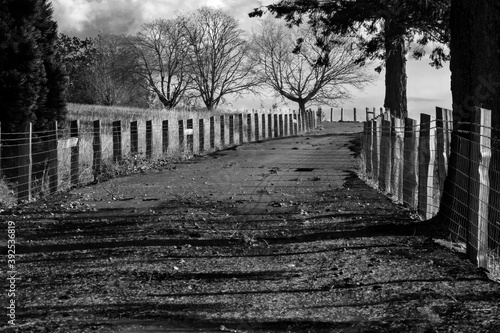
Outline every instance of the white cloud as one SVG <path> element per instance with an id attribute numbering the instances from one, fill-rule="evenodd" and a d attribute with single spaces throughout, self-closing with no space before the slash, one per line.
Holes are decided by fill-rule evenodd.
<path id="1" fill-rule="evenodd" d="M 91 3 L 85 0 L 53 0 L 52 4 L 54 9 L 54 18 L 58 23 L 60 31 L 79 31 L 83 30 L 85 22 L 88 22 L 90 13 L 92 12 L 92 7 Z"/>
<path id="2" fill-rule="evenodd" d="M 157 18 L 172 18 L 179 12 L 187 12 L 195 10 L 201 6 L 206 5 L 225 10 L 239 20 L 244 29 L 251 25 L 251 20 L 248 15 L 254 8 L 260 6 L 263 1 L 233 0 L 210 0 L 206 1 L 194 0 L 53 0 L 54 18 L 58 23 L 61 32 L 72 35 L 85 36 L 95 36 L 98 32 L 118 34 L 129 34 L 137 32 L 142 24 Z"/>

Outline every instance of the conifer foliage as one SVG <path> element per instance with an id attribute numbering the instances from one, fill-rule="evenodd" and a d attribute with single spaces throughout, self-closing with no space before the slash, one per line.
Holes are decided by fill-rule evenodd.
<path id="1" fill-rule="evenodd" d="M 57 33 L 57 24 L 52 18 L 53 10 L 49 0 L 0 0 L 0 104 L 1 108 L 0 117 L 3 133 L 21 132 L 24 121 L 33 121 L 35 130 L 44 129 L 48 122 L 55 120 L 63 120 L 66 112 L 65 100 L 66 80 L 67 80 L 64 68 L 57 59 L 56 51 Z"/>
<path id="2" fill-rule="evenodd" d="M 357 35 L 360 41 L 359 46 L 364 51 L 362 57 L 357 60 L 362 63 L 367 59 L 382 59 L 382 65 L 376 68 L 379 73 L 385 67 L 386 94 L 384 106 L 390 109 L 392 114 L 398 117 L 403 117 L 407 115 L 406 78 L 406 54 L 411 45 L 415 46 L 412 57 L 419 59 L 424 55 L 426 46 L 435 43 L 430 54 L 431 65 L 437 68 L 442 67 L 443 61 L 449 60 L 449 55 L 444 52 L 443 44 L 449 44 L 449 30 L 448 26 L 450 5 L 450 0 L 300 0 L 294 1 L 282 0 L 273 4 L 255 9 L 250 15 L 251 17 L 260 16 L 267 10 L 276 17 L 285 19 L 290 25 L 297 25 L 307 23 L 319 32 L 318 36 L 327 36 L 332 34 Z M 317 44 L 328 50 L 329 46 L 319 38 Z"/>

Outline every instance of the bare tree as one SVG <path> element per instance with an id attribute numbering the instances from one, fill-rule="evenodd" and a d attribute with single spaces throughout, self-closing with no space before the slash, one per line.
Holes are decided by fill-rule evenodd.
<path id="1" fill-rule="evenodd" d="M 254 68 L 248 55 L 249 43 L 245 40 L 243 31 L 239 28 L 237 20 L 222 11 L 207 7 L 202 7 L 194 12 L 184 24 L 185 31 L 189 45 L 189 58 L 191 62 L 191 76 L 200 97 L 209 111 L 215 108 L 223 101 L 224 96 L 231 94 L 242 94 L 253 90 L 257 84 Z"/>
<path id="2" fill-rule="evenodd" d="M 330 105 L 339 101 L 349 99 L 351 95 L 347 87 L 362 88 L 373 78 L 354 61 L 358 58 L 357 51 L 353 49 L 353 44 L 349 38 L 342 37 L 329 37 L 322 42 L 330 44 L 326 52 L 324 45 L 319 44 L 311 28 L 305 26 L 288 28 L 274 19 L 265 19 L 253 36 L 253 56 L 258 64 L 258 71 L 264 84 L 286 99 L 297 102 L 302 113 L 306 108 L 306 104 L 313 102 Z M 322 59 L 323 64 L 318 64 L 318 59 Z"/>
<path id="3" fill-rule="evenodd" d="M 94 41 L 95 48 L 96 50 L 93 61 L 88 67 L 87 81 L 88 89 L 91 91 L 94 102 L 98 104 L 109 105 L 143 106 L 147 104 L 147 91 L 141 88 L 142 78 L 131 75 L 131 70 L 137 66 L 137 60 L 134 54 L 128 49 L 124 36 L 103 34 L 98 36 Z"/>
<path id="4" fill-rule="evenodd" d="M 141 30 L 135 38 L 131 38 L 132 44 L 140 60 L 140 64 L 137 70 L 138 74 L 144 77 L 150 90 L 157 95 L 161 103 L 168 109 L 175 107 L 182 99 L 186 92 L 190 87 L 191 81 L 189 73 L 189 61 L 187 51 L 188 47 L 183 26 L 183 18 L 179 17 L 169 20 L 159 19 L 143 25 Z"/>

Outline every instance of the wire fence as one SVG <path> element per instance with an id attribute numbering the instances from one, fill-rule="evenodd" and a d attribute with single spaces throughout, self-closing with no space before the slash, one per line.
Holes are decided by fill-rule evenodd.
<path id="1" fill-rule="evenodd" d="M 20 203 L 73 187 L 97 181 L 121 168 L 127 168 L 136 171 L 144 166 L 144 160 L 157 161 L 168 158 L 183 157 L 208 153 L 248 142 L 302 134 L 316 127 L 317 119 L 311 110 L 301 113 L 293 111 L 265 110 L 253 110 L 242 113 L 199 116 L 195 118 L 170 120 L 105 121 L 84 121 L 76 120 L 63 124 L 51 123 L 46 131 L 33 131 L 32 123 L 26 123 L 22 133 L 1 133 L 1 143 L 0 168 L 2 185 L 0 191 L 8 191 Z M 290 119 L 290 130 L 284 128 L 285 124 L 283 119 Z"/>
<path id="2" fill-rule="evenodd" d="M 361 171 L 366 180 L 397 202 L 406 206 L 415 211 L 424 219 L 439 218 L 447 223 L 451 242 L 462 242 L 470 259 L 480 267 L 487 269 L 493 276 L 500 277 L 500 151 L 492 147 L 491 110 L 476 108 L 471 123 L 459 123 L 459 128 L 453 129 L 452 111 L 436 107 L 436 115 L 421 114 L 420 120 L 391 118 L 388 112 L 365 122 L 361 159 Z"/>

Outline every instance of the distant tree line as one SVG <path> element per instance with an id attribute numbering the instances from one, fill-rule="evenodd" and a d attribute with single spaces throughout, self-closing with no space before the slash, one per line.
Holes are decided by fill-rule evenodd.
<path id="1" fill-rule="evenodd" d="M 295 39 L 310 36 L 311 30 L 300 28 L 291 32 L 282 24 L 268 20 L 251 36 L 239 28 L 238 21 L 223 11 L 207 7 L 202 7 L 196 11 L 169 19 L 158 19 L 145 23 L 137 34 L 132 36 L 100 35 L 96 38 L 81 39 L 61 34 L 58 43 L 58 51 L 69 73 L 68 101 L 76 103 L 136 106 L 145 107 L 155 105 L 170 109 L 180 105 L 189 106 L 202 104 L 208 110 L 216 109 L 230 95 L 236 96 L 250 92 L 257 92 L 266 86 L 284 98 L 297 103 L 300 109 L 304 110 L 306 104 L 321 99 L 341 100 L 348 97 L 347 84 L 360 88 L 372 78 L 353 60 L 356 52 L 352 44 L 330 40 L 332 63 L 321 68 L 315 65 L 316 58 L 325 56 L 321 49 L 313 45 L 295 53 Z M 269 59 L 280 63 L 279 73 L 269 73 Z M 281 48 L 277 59 L 273 43 L 278 41 Z M 276 35 L 273 29 L 278 29 L 281 35 Z M 272 33 L 274 40 L 268 40 Z"/>

